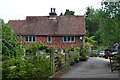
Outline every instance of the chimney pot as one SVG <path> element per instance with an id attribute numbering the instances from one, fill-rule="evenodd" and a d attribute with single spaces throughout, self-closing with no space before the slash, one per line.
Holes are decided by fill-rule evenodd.
<path id="1" fill-rule="evenodd" d="M 51 16 L 56 16 L 57 15 L 55 11 L 55 8 L 51 8 L 51 12 L 48 14 Z"/>
<path id="2" fill-rule="evenodd" d="M 52 7 L 51 9 L 51 14 L 52 12 Z"/>
<path id="3" fill-rule="evenodd" d="M 55 8 L 53 8 L 54 14 L 55 12 Z"/>

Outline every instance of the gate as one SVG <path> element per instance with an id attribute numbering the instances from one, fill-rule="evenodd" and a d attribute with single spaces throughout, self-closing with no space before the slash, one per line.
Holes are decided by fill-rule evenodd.
<path id="1" fill-rule="evenodd" d="M 113 55 L 110 55 L 109 58 L 110 60 L 111 72 L 120 70 L 120 59 Z"/>

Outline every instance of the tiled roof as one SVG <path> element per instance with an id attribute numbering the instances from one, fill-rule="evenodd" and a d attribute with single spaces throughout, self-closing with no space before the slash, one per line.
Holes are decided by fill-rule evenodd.
<path id="1" fill-rule="evenodd" d="M 13 29 L 17 34 L 24 35 L 85 35 L 85 20 L 84 16 L 56 16 L 56 19 L 50 19 L 50 17 L 48 16 L 28 16 L 27 15 L 26 20 L 10 20 L 8 23 L 9 26 L 13 28 Z"/>

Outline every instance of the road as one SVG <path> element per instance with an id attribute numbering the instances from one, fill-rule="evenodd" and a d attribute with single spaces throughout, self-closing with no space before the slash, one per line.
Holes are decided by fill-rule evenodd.
<path id="1" fill-rule="evenodd" d="M 60 78 L 118 78 L 118 72 L 111 72 L 110 70 L 110 66 L 108 65 L 109 63 L 109 59 L 107 59 L 96 57 L 90 57 L 88 61 L 84 62 L 81 62 L 72 67 L 69 71 L 63 74 Z"/>

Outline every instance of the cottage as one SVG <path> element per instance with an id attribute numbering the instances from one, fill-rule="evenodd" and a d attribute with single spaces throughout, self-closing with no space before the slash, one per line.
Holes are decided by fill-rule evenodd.
<path id="1" fill-rule="evenodd" d="M 76 46 L 82 46 L 84 44 L 85 28 L 85 20 L 84 16 L 57 16 L 56 11 L 55 13 L 55 8 L 51 8 L 51 13 L 50 11 L 49 16 L 28 16 L 27 15 L 26 20 L 10 20 L 8 23 L 8 24 L 16 33 L 18 35 L 22 36 L 22 42 L 25 47 L 26 47 L 33 43 L 42 43 L 48 45 L 50 47 L 58 48 L 62 48 L 62 49 L 71 47 Z"/>

